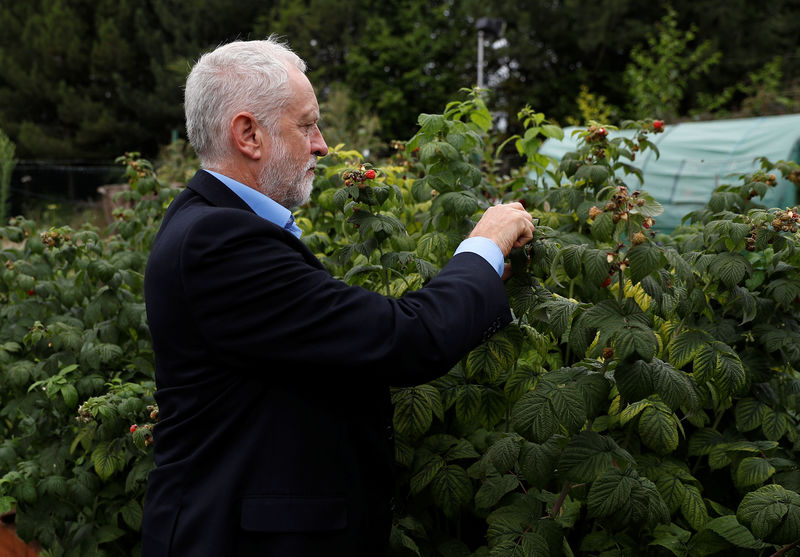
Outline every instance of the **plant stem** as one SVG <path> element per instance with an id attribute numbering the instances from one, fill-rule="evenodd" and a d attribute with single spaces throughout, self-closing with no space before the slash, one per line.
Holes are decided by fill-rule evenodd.
<path id="1" fill-rule="evenodd" d="M 776 552 L 769 557 L 779 557 L 783 555 L 787 552 L 792 548 L 800 543 L 800 539 L 798 539 L 791 543 L 786 545 Z"/>
<path id="2" fill-rule="evenodd" d="M 562 487 L 561 493 L 555 503 L 551 512 L 551 518 L 557 517 L 560 512 L 562 506 L 572 486 L 569 482 L 565 481 Z"/>

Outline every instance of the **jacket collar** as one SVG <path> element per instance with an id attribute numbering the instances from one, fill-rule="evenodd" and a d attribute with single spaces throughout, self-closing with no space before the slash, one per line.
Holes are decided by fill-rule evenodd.
<path id="1" fill-rule="evenodd" d="M 187 187 L 204 198 L 214 206 L 234 208 L 254 212 L 250 206 L 214 176 L 200 169 L 190 181 L 187 185 Z"/>

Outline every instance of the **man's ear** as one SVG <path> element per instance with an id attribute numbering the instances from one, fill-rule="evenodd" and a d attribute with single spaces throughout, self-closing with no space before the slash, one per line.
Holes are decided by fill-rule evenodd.
<path id="1" fill-rule="evenodd" d="M 254 116 L 248 112 L 240 112 L 233 117 L 230 124 L 230 131 L 234 147 L 246 157 L 253 160 L 258 160 L 265 156 L 268 147 L 265 142 L 266 139 L 263 128 L 259 125 Z"/>

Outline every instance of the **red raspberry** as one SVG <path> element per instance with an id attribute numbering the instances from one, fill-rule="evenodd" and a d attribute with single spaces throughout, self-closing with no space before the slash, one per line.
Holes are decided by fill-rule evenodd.
<path id="1" fill-rule="evenodd" d="M 130 433 L 134 433 L 138 428 L 137 424 L 132 424 L 130 428 Z"/>
<path id="2" fill-rule="evenodd" d="M 376 172 L 373 170 L 369 170 L 365 172 L 365 178 L 370 179 L 374 179 L 376 176 Z"/>
<path id="3" fill-rule="evenodd" d="M 610 276 L 605 279 L 601 286 L 604 288 L 607 288 L 611 283 L 611 278 Z"/>
<path id="4" fill-rule="evenodd" d="M 653 129 L 657 132 L 663 131 L 664 127 L 664 122 L 660 120 L 655 120 L 653 123 Z"/>
<path id="5" fill-rule="evenodd" d="M 35 295 L 35 291 L 33 289 L 29 289 L 31 290 L 28 290 L 27 294 L 29 295 L 27 296 L 31 296 Z"/>

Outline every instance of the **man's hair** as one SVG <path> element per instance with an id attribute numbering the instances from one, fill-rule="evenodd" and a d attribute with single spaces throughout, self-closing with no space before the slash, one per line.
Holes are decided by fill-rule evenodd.
<path id="1" fill-rule="evenodd" d="M 235 114 L 244 111 L 252 113 L 259 123 L 265 126 L 271 136 L 276 136 L 280 115 L 292 92 L 288 84 L 289 65 L 293 65 L 303 73 L 306 69 L 306 63 L 285 45 L 272 36 L 265 40 L 231 42 L 203 55 L 193 67 L 187 79 L 185 89 L 185 112 L 187 133 L 190 142 L 204 167 L 219 165 L 231 151 L 228 139 L 230 121 Z"/>

